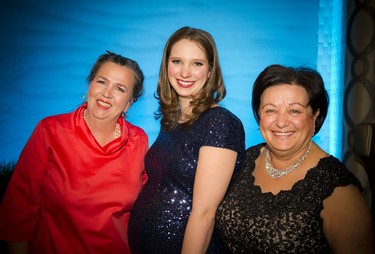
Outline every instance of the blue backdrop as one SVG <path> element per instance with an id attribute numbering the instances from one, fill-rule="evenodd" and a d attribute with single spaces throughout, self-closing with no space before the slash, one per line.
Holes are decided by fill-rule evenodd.
<path id="1" fill-rule="evenodd" d="M 181 2 L 145 0 L 129 1 L 75 1 L 16 0 L 3 2 L 0 11 L 1 26 L 0 55 L 1 100 L 0 111 L 0 140 L 1 144 L 0 161 L 17 160 L 24 145 L 38 121 L 49 115 L 72 111 L 80 104 L 87 89 L 86 77 L 92 65 L 98 56 L 108 50 L 137 60 L 145 74 L 145 95 L 130 108 L 128 120 L 144 129 L 149 136 L 150 146 L 155 139 L 159 129 L 159 123 L 152 116 L 158 105 L 154 97 L 163 47 L 167 39 L 174 31 L 183 26 L 190 26 L 208 30 L 216 40 L 228 94 L 222 104 L 237 115 L 243 122 L 246 132 L 246 145 L 249 146 L 263 141 L 251 111 L 251 94 L 252 84 L 256 77 L 267 65 L 276 63 L 295 66 L 304 65 L 319 69 L 321 65 L 321 19 L 322 1 L 314 0 L 303 1 L 295 0 L 232 0 L 202 1 L 190 0 Z M 323 148 L 339 157 L 341 152 L 330 146 L 327 137 L 341 141 L 341 132 L 335 132 L 333 138 L 330 126 L 326 123 L 316 140 Z M 333 82 L 329 73 L 328 85 Z M 330 44 L 331 38 L 323 37 Z M 332 1 L 340 5 L 341 1 Z"/>

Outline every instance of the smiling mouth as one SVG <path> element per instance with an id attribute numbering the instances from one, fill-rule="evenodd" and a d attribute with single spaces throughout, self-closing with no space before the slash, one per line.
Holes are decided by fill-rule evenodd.
<path id="1" fill-rule="evenodd" d="M 188 88 L 192 86 L 193 86 L 194 82 L 192 81 L 187 81 L 177 80 L 178 85 L 184 88 Z"/>
<path id="2" fill-rule="evenodd" d="M 294 132 L 273 132 L 274 135 L 280 137 L 284 137 L 292 135 Z"/>
<path id="3" fill-rule="evenodd" d="M 103 107 L 106 108 L 110 108 L 111 106 L 111 104 L 109 103 L 107 103 L 101 100 L 97 100 L 98 105 Z"/>

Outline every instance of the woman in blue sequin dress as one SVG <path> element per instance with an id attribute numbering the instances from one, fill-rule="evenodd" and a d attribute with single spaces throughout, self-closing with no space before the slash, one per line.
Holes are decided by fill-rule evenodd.
<path id="1" fill-rule="evenodd" d="M 129 243 L 132 253 L 222 253 L 223 249 L 221 242 L 214 231 L 214 217 L 218 206 L 225 194 L 233 173 L 240 167 L 244 151 L 244 130 L 241 121 L 232 113 L 218 104 L 226 94 L 215 43 L 211 35 L 204 30 L 184 27 L 175 32 L 166 43 L 161 64 L 157 93 L 159 108 L 157 114 L 161 119 L 161 131 L 146 155 L 145 164 L 149 179 L 134 205 L 129 224 Z"/>

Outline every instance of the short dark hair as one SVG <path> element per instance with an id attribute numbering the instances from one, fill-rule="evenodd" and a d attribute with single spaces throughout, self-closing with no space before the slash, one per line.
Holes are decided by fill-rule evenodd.
<path id="1" fill-rule="evenodd" d="M 90 83 L 96 76 L 98 71 L 102 65 L 106 62 L 111 62 L 121 66 L 129 68 L 132 72 L 134 76 L 136 81 L 133 87 L 132 94 L 133 103 L 143 94 L 144 90 L 143 82 L 144 80 L 144 75 L 137 62 L 129 58 L 121 56 L 121 55 L 113 53 L 107 50 L 106 53 L 98 57 L 97 61 L 94 64 L 86 80 Z"/>
<path id="2" fill-rule="evenodd" d="M 320 111 L 315 123 L 315 131 L 314 135 L 318 133 L 327 115 L 329 102 L 328 94 L 324 86 L 324 82 L 318 71 L 308 67 L 288 67 L 280 65 L 270 65 L 262 71 L 254 82 L 252 94 L 252 108 L 254 116 L 259 125 L 260 116 L 259 111 L 261 96 L 266 89 L 275 85 L 286 84 L 295 85 L 303 87 L 307 92 L 309 99 L 308 105 L 310 105 L 314 115 L 319 109 Z"/>

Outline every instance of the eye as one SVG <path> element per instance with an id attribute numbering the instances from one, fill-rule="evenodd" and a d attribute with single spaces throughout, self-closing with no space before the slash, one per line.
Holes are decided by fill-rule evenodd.
<path id="1" fill-rule="evenodd" d="M 103 80 L 100 79 L 96 81 L 98 83 L 103 85 L 107 83 Z"/>
<path id="2" fill-rule="evenodd" d="M 126 89 L 120 86 L 117 86 L 116 89 L 118 91 L 124 93 L 127 91 Z"/>
<path id="3" fill-rule="evenodd" d="M 263 110 L 262 108 L 261 114 L 268 115 L 266 116 L 271 116 L 276 114 L 276 110 L 272 108 L 264 108 Z"/>
<path id="4" fill-rule="evenodd" d="M 175 59 L 170 61 L 174 64 L 179 64 L 182 62 L 179 60 Z"/>
<path id="5" fill-rule="evenodd" d="M 201 62 L 194 62 L 194 65 L 197 66 L 202 66 L 205 64 Z"/>
<path id="6" fill-rule="evenodd" d="M 294 109 L 289 110 L 289 113 L 294 116 L 297 116 L 303 113 L 303 110 L 302 109 L 298 109 L 294 108 Z"/>

